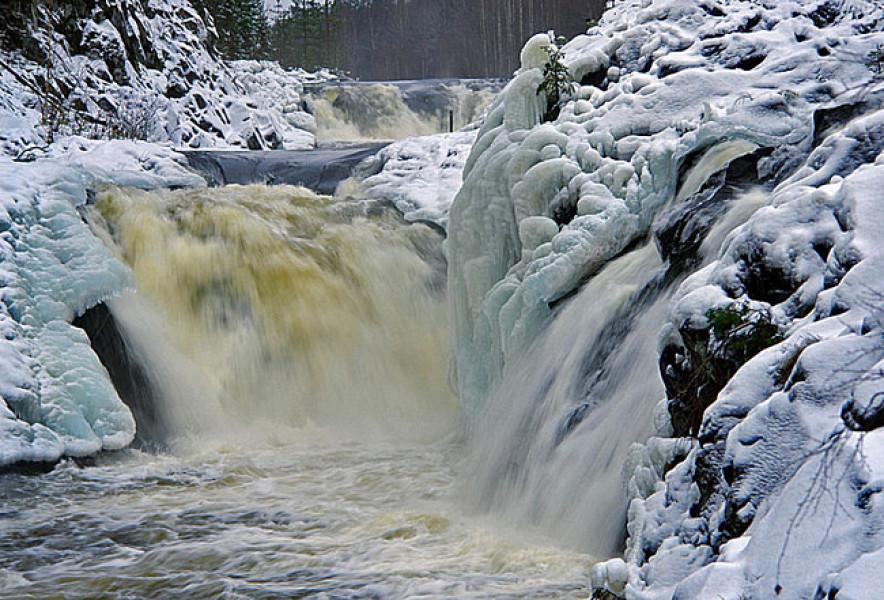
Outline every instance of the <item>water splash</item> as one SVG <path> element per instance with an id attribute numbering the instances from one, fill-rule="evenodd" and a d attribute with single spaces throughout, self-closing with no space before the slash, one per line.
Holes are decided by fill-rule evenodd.
<path id="1" fill-rule="evenodd" d="M 665 392 L 659 373 L 657 343 L 659 331 L 666 321 L 669 303 L 681 279 L 662 261 L 654 244 L 649 242 L 609 263 L 558 311 L 539 337 L 514 361 L 508 364 L 491 394 L 470 443 L 470 452 L 463 465 L 464 490 L 472 506 L 539 529 L 565 543 L 600 557 L 616 555 L 624 538 L 626 502 L 623 473 L 631 444 L 646 441 L 654 432 L 654 411 Z M 708 232 L 698 252 L 706 265 L 713 259 L 732 230 L 747 220 L 767 199 L 763 190 L 755 188 L 737 195 L 726 212 Z M 709 178 L 708 165 L 697 165 Z"/>
<path id="2" fill-rule="evenodd" d="M 221 434 L 253 422 L 330 426 L 345 437 L 368 438 L 372 436 L 435 439 L 452 431 L 457 421 L 456 403 L 447 385 L 446 307 L 438 272 L 442 263 L 439 235 L 426 227 L 405 224 L 387 212 L 368 217 L 364 208 L 291 187 L 231 186 L 224 189 L 151 193 L 112 188 L 99 195 L 96 207 L 118 252 L 135 274 L 138 296 L 118 299 L 110 307 L 165 385 L 168 408 L 179 431 Z"/>
<path id="3" fill-rule="evenodd" d="M 430 81 L 420 82 L 327 84 L 316 90 L 308 90 L 307 103 L 317 122 L 317 136 L 320 141 L 335 142 L 345 141 L 392 140 L 450 132 L 450 128 L 459 129 L 477 121 L 501 87 L 498 81 Z"/>
<path id="4" fill-rule="evenodd" d="M 623 514 L 621 468 L 630 444 L 651 435 L 653 409 L 664 389 L 657 373 L 656 335 L 666 310 L 666 295 L 660 295 L 654 281 L 664 267 L 652 243 L 607 264 L 561 312 L 518 360 L 506 367 L 502 380 L 493 391 L 465 466 L 468 490 L 475 505 L 542 528 L 564 542 L 601 556 L 614 552 L 622 536 Z"/>

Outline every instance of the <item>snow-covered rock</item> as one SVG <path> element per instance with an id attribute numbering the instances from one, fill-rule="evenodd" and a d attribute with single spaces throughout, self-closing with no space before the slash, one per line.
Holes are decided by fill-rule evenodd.
<path id="1" fill-rule="evenodd" d="M 63 456 L 83 456 L 127 446 L 133 439 L 136 426 L 130 411 L 119 398 L 85 333 L 69 324 L 73 318 L 99 302 L 134 285 L 129 271 L 90 230 L 80 212 L 88 197 L 87 190 L 103 183 L 149 188 L 204 185 L 204 181 L 184 168 L 184 159 L 167 148 L 136 142 L 95 142 L 73 139 L 49 150 L 50 157 L 24 164 L 0 156 L 0 385 L 0 466 L 22 461 L 54 461 Z"/>
<path id="2" fill-rule="evenodd" d="M 348 196 L 391 202 L 410 221 L 430 221 L 445 228 L 451 203 L 461 186 L 463 169 L 476 135 L 476 129 L 448 134 L 410 138 L 390 144 L 362 166 L 354 179 L 345 183 L 338 193 Z"/>
<path id="3" fill-rule="evenodd" d="M 0 60 L 11 68 L 0 69 L 0 120 L 3 124 L 0 143 L 7 154 L 49 141 L 50 129 L 65 134 L 80 134 L 96 138 L 128 138 L 162 142 L 188 147 L 236 147 L 256 149 L 313 147 L 311 117 L 299 108 L 300 73 L 289 73 L 270 63 L 227 66 L 212 50 L 213 31 L 211 20 L 185 0 L 84 0 L 78 3 L 58 4 L 51 14 L 44 5 L 38 5 L 36 20 L 13 12 L 0 27 Z M 52 123 L 40 123 L 40 92 L 46 89 L 46 71 L 50 74 L 49 90 L 54 98 L 48 118 Z M 47 69 L 46 56 L 52 56 L 51 66 Z M 269 70 L 263 77 L 255 68 Z M 280 96 L 279 91 L 287 87 L 291 91 Z M 264 93 L 253 94 L 260 87 Z"/>
<path id="4" fill-rule="evenodd" d="M 880 504 L 884 410 L 884 263 L 880 241 L 884 233 L 880 196 L 884 173 L 884 80 L 880 58 L 884 29 L 880 3 L 857 0 L 815 0 L 806 2 L 626 0 L 607 12 L 600 26 L 564 46 L 565 62 L 580 85 L 554 122 L 542 123 L 547 101 L 537 89 L 543 75 L 533 46 L 525 50 L 523 67 L 490 109 L 465 169 L 465 180 L 450 212 L 448 249 L 457 385 L 469 416 L 480 415 L 491 390 L 499 386 L 508 364 L 531 366 L 523 355 L 545 345 L 529 346 L 556 316 L 551 306 L 564 301 L 613 258 L 649 235 L 677 278 L 705 264 L 680 285 L 661 329 L 661 359 L 670 419 L 655 412 L 655 427 L 661 437 L 631 449 L 624 478 L 629 502 L 627 553 L 594 569 L 593 586 L 627 598 L 769 598 L 876 597 L 879 591 L 863 571 L 881 565 L 884 517 Z M 762 185 L 763 206 L 741 228 L 703 240 L 723 207 L 714 206 L 716 194 L 734 173 L 742 186 Z M 711 310 L 738 316 L 743 331 L 762 332 L 720 381 L 701 360 L 725 349 L 726 340 L 716 339 Z M 495 476 L 527 481 L 521 461 L 553 465 L 565 450 L 536 444 L 549 455 L 513 458 Z M 679 412 L 688 402 L 678 391 L 702 387 L 703 402 Z M 513 418 L 530 435 L 534 425 L 520 412 Z M 606 422 L 590 411 L 584 419 Z"/>
<path id="5" fill-rule="evenodd" d="M 767 305 L 787 337 L 748 361 L 732 378 L 704 414 L 697 447 L 644 499 L 635 499 L 630 507 L 629 578 L 627 598 L 705 597 L 715 591 L 725 597 L 822 597 L 851 581 L 854 597 L 874 598 L 877 587 L 864 588 L 853 577 L 884 545 L 884 513 L 877 498 L 884 466 L 881 444 L 884 414 L 884 254 L 878 241 L 884 233 L 884 220 L 879 191 L 884 181 L 884 111 L 879 109 L 858 118 L 819 145 L 799 170 L 773 192 L 770 203 L 730 236 L 718 261 L 683 283 L 672 308 L 673 327 L 680 328 L 687 319 L 700 319 L 723 298 L 732 303 L 747 299 Z M 766 282 L 756 281 L 762 271 Z"/>
<path id="6" fill-rule="evenodd" d="M 564 46 L 565 61 L 580 86 L 553 123 L 541 123 L 547 101 L 537 90 L 543 75 L 533 50 L 525 55 L 527 62 L 492 106 L 465 169 L 465 183 L 452 208 L 450 294 L 453 299 L 458 387 L 467 406 L 479 405 L 500 373 L 498 368 L 533 339 L 549 315 L 548 305 L 565 296 L 613 256 L 647 233 L 655 217 L 671 200 L 691 194 L 679 177 L 710 153 L 699 185 L 746 150 L 754 157 L 758 179 L 774 180 L 797 168 L 818 142 L 819 134 L 849 117 L 850 107 L 869 106 L 881 101 L 881 79 L 868 57 L 882 41 L 880 11 L 871 3 L 822 1 L 801 3 L 634 1 L 619 2 L 595 29 Z M 521 251 L 519 222 L 533 216 L 547 216 L 561 226 L 548 252 L 536 257 Z M 513 325 L 502 330 L 499 315 L 506 312 Z M 618 76 L 608 78 L 614 66 Z"/>
<path id="7" fill-rule="evenodd" d="M 337 80 L 337 76 L 326 70 L 322 70 L 312 73 L 299 69 L 284 70 L 278 63 L 267 61 L 233 61 L 227 64 L 237 80 L 242 86 L 250 99 L 259 109 L 271 112 L 275 111 L 279 113 L 286 126 L 282 128 L 284 149 L 301 149 L 315 146 L 316 121 L 313 115 L 305 111 L 304 83 L 319 84 Z"/>

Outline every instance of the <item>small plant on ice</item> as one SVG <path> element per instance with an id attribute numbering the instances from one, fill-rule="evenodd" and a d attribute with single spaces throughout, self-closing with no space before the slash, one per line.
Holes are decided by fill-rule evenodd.
<path id="1" fill-rule="evenodd" d="M 563 102 L 573 94 L 576 84 L 572 76 L 563 62 L 564 54 L 559 46 L 564 44 L 566 40 L 562 36 L 556 39 L 557 45 L 553 45 L 546 49 L 548 56 L 547 62 L 544 68 L 544 78 L 537 90 L 538 94 L 543 92 L 547 100 L 547 108 L 543 118 L 544 122 L 553 121 L 558 118 Z"/>
<path id="2" fill-rule="evenodd" d="M 743 361 L 747 360 L 764 349 L 779 343 L 783 338 L 776 324 L 772 322 L 768 311 L 752 309 L 747 305 L 742 305 L 709 310 L 706 315 L 709 321 L 716 342 L 715 346 L 718 353 L 725 353 Z"/>

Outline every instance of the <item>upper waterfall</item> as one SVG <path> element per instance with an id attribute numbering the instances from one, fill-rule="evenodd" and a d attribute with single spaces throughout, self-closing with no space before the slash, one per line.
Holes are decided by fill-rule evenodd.
<path id="1" fill-rule="evenodd" d="M 478 80 L 429 80 L 380 82 L 333 81 L 307 86 L 305 105 L 315 118 L 318 139 L 322 142 L 389 140 L 457 131 L 478 121 L 504 83 L 497 79 Z"/>

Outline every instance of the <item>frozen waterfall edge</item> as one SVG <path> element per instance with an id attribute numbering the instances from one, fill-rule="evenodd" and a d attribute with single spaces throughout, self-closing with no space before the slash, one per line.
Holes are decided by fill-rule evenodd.
<path id="1" fill-rule="evenodd" d="M 630 598 L 696 597 L 722 590 L 766 596 L 803 597 L 852 585 L 847 574 L 880 562 L 881 533 L 871 550 L 847 542 L 849 524 L 835 523 L 844 556 L 820 561 L 818 579 L 799 567 L 805 542 L 777 543 L 789 538 L 788 500 L 810 485 L 817 466 L 814 440 L 839 431 L 839 468 L 868 483 L 879 477 L 884 457 L 877 449 L 868 463 L 842 456 L 862 439 L 878 438 L 879 431 L 857 429 L 856 415 L 880 414 L 880 392 L 882 267 L 880 251 L 863 241 L 881 236 L 882 220 L 871 196 L 881 175 L 883 87 L 874 70 L 848 57 L 868 55 L 883 38 L 873 3 L 856 2 L 842 15 L 811 7 L 791 13 L 773 6 L 729 6 L 713 14 L 698 4 L 624 2 L 608 12 L 599 27 L 565 45 L 566 62 L 581 86 L 554 123 L 541 123 L 542 99 L 535 93 L 542 74 L 536 64 L 526 64 L 493 104 L 466 167 L 464 186 L 453 204 L 449 221 L 449 281 L 456 380 L 470 428 L 480 428 L 488 399 L 507 382 L 507 367 L 535 368 L 545 357 L 516 362 L 539 349 L 535 342 L 556 324 L 553 306 L 582 286 L 631 244 L 645 237 L 665 206 L 688 195 L 702 211 L 710 204 L 700 194 L 727 183 L 714 169 L 693 180 L 686 175 L 724 157 L 750 165 L 758 183 L 776 186 L 746 224 L 691 251 L 712 259 L 680 285 L 667 316 L 659 322 L 661 362 L 668 398 L 654 414 L 658 437 L 631 448 L 624 480 L 629 539 L 625 557 L 599 566 L 592 582 L 598 590 Z M 697 410 L 678 395 L 687 373 L 677 371 L 678 361 L 700 361 L 694 333 L 701 332 L 699 345 L 716 343 L 709 315 L 739 314 L 759 333 L 749 354 L 728 356 L 727 376 Z M 788 402 L 796 402 L 783 422 L 796 429 L 781 446 L 754 443 L 774 426 Z M 834 364 L 839 344 L 864 358 L 849 377 Z M 727 43 L 762 57 L 750 65 L 738 64 Z M 877 508 L 866 515 L 847 515 L 874 532 Z M 670 230 L 699 246 L 692 225 Z M 842 388 L 825 397 L 826 372 Z M 841 43 L 830 47 L 825 40 L 836 30 Z"/>

